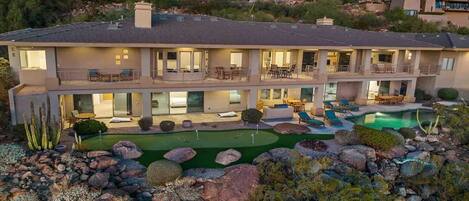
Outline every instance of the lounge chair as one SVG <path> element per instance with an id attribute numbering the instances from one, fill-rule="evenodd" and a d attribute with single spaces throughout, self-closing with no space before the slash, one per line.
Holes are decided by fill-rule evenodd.
<path id="1" fill-rule="evenodd" d="M 131 69 L 123 69 L 121 73 L 120 72 L 119 77 L 120 81 L 129 81 L 133 80 L 133 70 Z"/>
<path id="2" fill-rule="evenodd" d="M 299 124 L 301 124 L 301 122 L 304 122 L 313 127 L 317 128 L 321 128 L 325 126 L 324 122 L 312 118 L 305 112 L 300 112 L 298 113 L 299 117 Z"/>
<path id="3" fill-rule="evenodd" d="M 342 121 L 336 116 L 334 111 L 332 110 L 326 110 L 325 113 L 325 118 L 331 125 L 338 126 L 342 126 Z"/>
<path id="4" fill-rule="evenodd" d="M 323 101 L 324 107 L 324 109 L 328 109 L 332 110 L 336 112 L 344 113 L 345 111 L 344 107 L 343 107 L 340 105 L 337 106 L 332 104 L 332 101 Z"/>
<path id="5" fill-rule="evenodd" d="M 359 106 L 355 104 L 350 103 L 348 99 L 341 99 L 339 104 L 343 107 L 350 111 L 359 111 Z"/>

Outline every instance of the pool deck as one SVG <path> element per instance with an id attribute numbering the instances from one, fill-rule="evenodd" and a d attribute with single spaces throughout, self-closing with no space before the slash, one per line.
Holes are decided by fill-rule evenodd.
<path id="1" fill-rule="evenodd" d="M 326 128 L 322 128 L 320 129 L 309 126 L 307 127 L 311 130 L 311 134 L 333 134 L 339 130 L 352 130 L 354 125 L 352 122 L 345 119 L 346 117 L 363 115 L 363 114 L 375 112 L 396 112 L 408 110 L 425 109 L 432 109 L 428 107 L 424 107 L 419 103 L 407 103 L 409 104 L 395 105 L 374 105 L 360 106 L 360 110 L 356 112 L 344 113 L 336 113 L 342 122 L 343 126 L 331 126 L 326 124 Z M 264 122 L 271 126 L 275 126 L 276 124 L 283 123 L 289 123 L 298 124 L 298 118 L 295 113 L 293 120 L 289 121 L 280 121 Z M 320 117 L 314 117 L 319 120 L 324 121 L 324 118 Z"/>

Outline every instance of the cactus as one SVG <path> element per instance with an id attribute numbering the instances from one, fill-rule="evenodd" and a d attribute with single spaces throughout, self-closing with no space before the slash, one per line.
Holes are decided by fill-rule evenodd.
<path id="1" fill-rule="evenodd" d="M 416 117 L 416 119 L 420 128 L 425 134 L 430 135 L 428 134 L 433 134 L 433 130 L 437 127 L 439 120 L 440 116 L 438 115 L 437 114 L 436 118 L 435 122 L 431 121 L 430 122 L 429 126 L 426 128 L 425 129 L 423 125 L 422 127 L 422 122 L 420 120 L 419 110 L 417 110 Z"/>
<path id="2" fill-rule="evenodd" d="M 44 103 L 39 109 L 39 122 L 37 122 L 34 107 L 34 105 L 31 101 L 31 112 L 30 123 L 27 122 L 27 118 L 25 114 L 23 114 L 24 124 L 29 149 L 34 150 L 42 150 L 53 149 L 60 141 L 62 130 L 61 124 L 56 122 L 54 117 L 54 124 L 50 120 L 50 101 L 47 97 L 47 108 Z M 44 110 L 47 109 L 47 111 Z"/>

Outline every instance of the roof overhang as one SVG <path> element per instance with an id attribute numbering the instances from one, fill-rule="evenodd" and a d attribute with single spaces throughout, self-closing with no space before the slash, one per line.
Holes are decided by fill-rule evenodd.
<path id="1" fill-rule="evenodd" d="M 23 46 L 46 47 L 125 47 L 129 48 L 133 47 L 138 48 L 180 48 L 184 47 L 203 48 L 228 48 L 251 49 L 318 49 L 328 49 L 332 50 L 353 49 L 388 49 L 411 50 L 442 50 L 444 47 L 399 47 L 377 46 L 311 46 L 289 45 L 265 45 L 261 44 L 257 45 L 247 45 L 225 44 L 173 44 L 151 43 L 80 43 L 58 42 L 28 42 L 6 41 L 0 41 L 0 45 L 11 46 Z"/>

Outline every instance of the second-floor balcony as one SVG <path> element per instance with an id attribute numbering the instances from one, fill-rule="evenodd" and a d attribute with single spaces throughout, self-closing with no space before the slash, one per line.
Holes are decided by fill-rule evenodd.
<path id="1" fill-rule="evenodd" d="M 112 69 L 102 68 L 82 69 L 65 68 L 59 69 L 57 71 L 58 78 L 61 84 L 69 84 L 73 85 L 88 84 L 100 84 L 121 82 L 124 83 L 137 83 L 140 78 L 140 70 L 134 69 Z"/>
<path id="2" fill-rule="evenodd" d="M 379 64 L 372 64 L 371 67 L 371 73 L 378 74 L 387 74 L 402 73 L 406 73 L 410 74 L 413 73 L 412 70 L 412 65 L 410 64 L 386 64 L 383 63 Z"/>
<path id="3" fill-rule="evenodd" d="M 153 71 L 152 74 L 155 83 L 162 82 L 174 83 L 179 82 L 198 82 L 202 83 L 219 82 L 233 82 L 248 81 L 249 69 L 245 67 L 234 67 L 236 66 L 228 67 L 218 66 L 216 67 L 208 68 L 204 68 L 196 70 L 175 70 L 167 70 L 163 72 Z"/>
<path id="4" fill-rule="evenodd" d="M 261 79 L 263 81 L 305 81 L 312 80 L 320 78 L 319 77 L 318 69 L 312 66 L 310 67 L 312 68 L 301 69 L 297 68 L 295 64 L 291 65 L 281 66 L 275 65 L 271 65 L 271 66 L 267 68 L 267 67 L 262 68 Z"/>
<path id="5" fill-rule="evenodd" d="M 439 74 L 441 69 L 441 65 L 437 64 L 420 64 L 419 66 L 420 74 L 423 75 L 437 75 Z"/>

